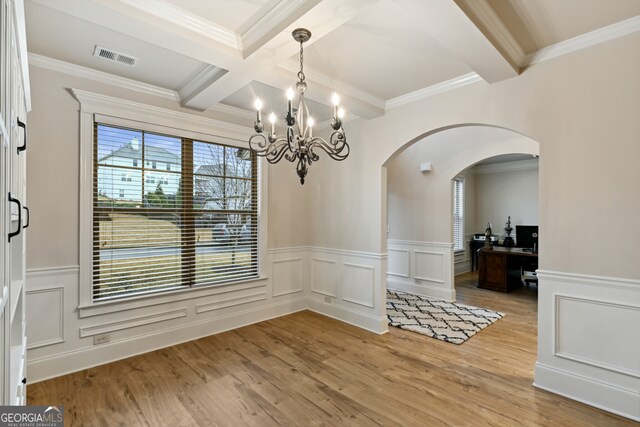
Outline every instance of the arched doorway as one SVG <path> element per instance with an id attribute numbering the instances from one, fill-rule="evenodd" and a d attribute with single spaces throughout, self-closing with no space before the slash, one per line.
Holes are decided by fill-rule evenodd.
<path id="1" fill-rule="evenodd" d="M 386 280 L 393 283 L 393 287 L 420 294 L 447 300 L 455 300 L 453 235 L 452 231 L 453 221 L 451 191 L 451 182 L 460 172 L 487 158 L 514 153 L 520 153 L 538 156 L 539 152 L 539 143 L 512 130 L 488 125 L 474 124 L 464 124 L 437 129 L 414 139 L 397 150 L 383 165 L 383 187 L 382 210 L 383 220 L 386 225 L 386 235 L 381 239 L 388 255 Z M 423 163 L 431 163 L 431 170 L 425 173 L 420 170 Z"/>

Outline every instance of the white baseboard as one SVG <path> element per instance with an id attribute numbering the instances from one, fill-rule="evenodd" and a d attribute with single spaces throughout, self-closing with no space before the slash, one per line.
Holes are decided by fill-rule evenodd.
<path id="1" fill-rule="evenodd" d="M 247 310 L 188 324 L 105 344 L 56 354 L 50 357 L 44 357 L 28 361 L 29 383 L 33 383 L 138 355 L 249 325 L 304 310 L 307 304 L 304 296 L 251 310 Z"/>
<path id="2" fill-rule="evenodd" d="M 379 317 L 348 309 L 347 307 L 326 303 L 311 297 L 307 299 L 307 305 L 308 309 L 315 312 L 355 326 L 372 332 L 378 334 L 383 334 L 388 332 L 388 321 L 387 316 Z"/>
<path id="3" fill-rule="evenodd" d="M 535 370 L 535 387 L 581 402 L 591 406 L 629 418 L 640 422 L 640 393 L 622 389 L 559 369 L 536 363 Z"/>
<path id="4" fill-rule="evenodd" d="M 396 280 L 388 278 L 387 281 L 387 289 L 410 293 L 430 298 L 434 298 L 452 302 L 455 301 L 456 297 L 455 289 L 451 289 L 441 286 L 426 284 L 421 284 L 419 285 L 400 280 Z"/>
<path id="5" fill-rule="evenodd" d="M 471 271 L 471 268 L 470 261 L 463 261 L 454 264 L 454 273 L 456 276 L 462 274 L 466 273 Z"/>

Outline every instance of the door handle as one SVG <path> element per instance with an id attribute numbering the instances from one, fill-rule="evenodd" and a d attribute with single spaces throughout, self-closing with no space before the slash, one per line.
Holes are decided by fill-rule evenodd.
<path id="1" fill-rule="evenodd" d="M 20 154 L 20 152 L 25 151 L 27 148 L 27 133 L 26 124 L 23 122 L 18 118 L 17 123 L 19 127 L 23 128 L 24 132 L 23 141 L 23 145 L 17 147 L 17 153 Z"/>
<path id="2" fill-rule="evenodd" d="M 23 208 L 26 212 L 26 224 L 21 228 L 25 229 L 29 227 L 30 221 L 30 211 L 28 207 L 27 206 L 23 206 Z"/>
<path id="3" fill-rule="evenodd" d="M 10 242 L 12 238 L 20 234 L 20 233 L 22 229 L 22 206 L 20 201 L 16 198 L 12 197 L 11 193 L 9 193 L 8 198 L 9 202 L 16 203 L 18 206 L 18 227 L 16 231 L 14 232 L 9 232 L 8 237 L 8 241 Z"/>

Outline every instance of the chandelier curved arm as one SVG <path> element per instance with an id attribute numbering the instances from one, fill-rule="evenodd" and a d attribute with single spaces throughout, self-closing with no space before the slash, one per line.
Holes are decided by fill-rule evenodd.
<path id="1" fill-rule="evenodd" d="M 319 156 L 313 152 L 313 148 L 320 148 L 325 152 L 334 160 L 341 161 L 346 159 L 350 152 L 350 147 L 346 141 L 346 137 L 343 130 L 332 132 L 329 142 L 327 142 L 321 138 L 313 138 L 309 146 L 311 160 L 316 161 L 318 160 Z"/>
<path id="2" fill-rule="evenodd" d="M 255 134 L 250 137 L 249 141 L 250 149 L 258 156 L 265 157 L 268 162 L 273 164 L 279 162 L 284 155 L 289 161 L 293 161 L 293 159 L 289 159 L 288 151 L 290 151 L 290 145 L 288 141 L 282 138 L 278 138 L 272 142 L 268 141 L 264 134 Z"/>

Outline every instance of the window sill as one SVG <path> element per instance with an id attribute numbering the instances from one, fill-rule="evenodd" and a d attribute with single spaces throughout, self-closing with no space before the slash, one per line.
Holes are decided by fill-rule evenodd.
<path id="1" fill-rule="evenodd" d="M 258 277 L 226 283 L 220 284 L 204 285 L 145 295 L 135 296 L 127 298 L 93 303 L 94 304 L 80 305 L 78 308 L 79 317 L 83 318 L 102 315 L 117 312 L 131 310 L 180 301 L 222 294 L 235 291 L 262 287 L 266 287 L 267 276 L 260 276 Z"/>

